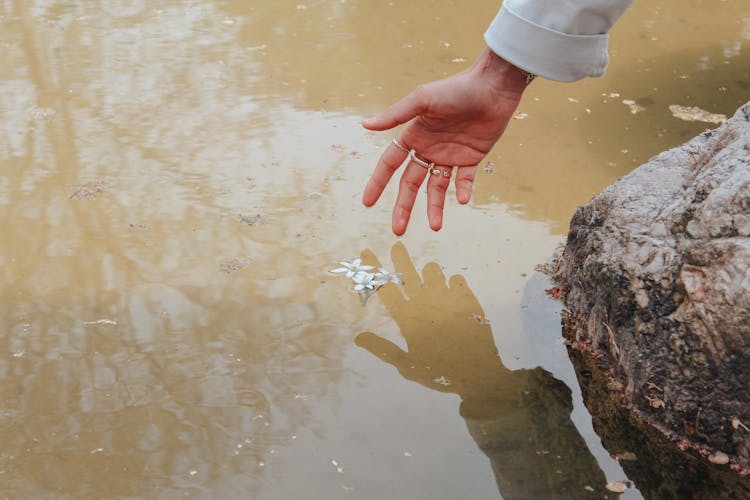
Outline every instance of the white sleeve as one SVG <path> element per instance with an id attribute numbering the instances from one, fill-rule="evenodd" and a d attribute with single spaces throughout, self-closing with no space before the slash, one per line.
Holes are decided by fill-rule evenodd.
<path id="1" fill-rule="evenodd" d="M 524 70 L 549 79 L 566 82 L 575 81 L 588 76 L 602 76 L 608 63 L 608 31 L 634 0 L 505 0 L 499 12 L 484 35 L 487 46 L 502 58 Z"/>

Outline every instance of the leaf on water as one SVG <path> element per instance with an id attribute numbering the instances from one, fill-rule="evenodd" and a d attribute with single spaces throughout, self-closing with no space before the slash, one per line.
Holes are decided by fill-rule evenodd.
<path id="1" fill-rule="evenodd" d="M 609 483 L 605 486 L 607 490 L 615 493 L 623 493 L 628 490 L 628 486 L 625 482 L 621 481 L 615 481 L 617 482 Z"/>
<path id="2" fill-rule="evenodd" d="M 726 115 L 722 114 L 711 113 L 698 107 L 692 107 L 677 105 L 670 105 L 669 109 L 674 117 L 678 118 L 685 121 L 695 121 L 719 124 L 724 123 L 727 119 Z"/>
<path id="3" fill-rule="evenodd" d="M 622 103 L 627 106 L 632 114 L 637 114 L 637 113 L 645 110 L 646 108 L 642 106 L 637 104 L 634 100 L 626 99 L 622 101 Z"/>

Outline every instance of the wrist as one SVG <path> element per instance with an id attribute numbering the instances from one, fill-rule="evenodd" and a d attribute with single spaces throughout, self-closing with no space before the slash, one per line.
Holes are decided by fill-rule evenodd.
<path id="1" fill-rule="evenodd" d="M 535 77 L 537 76 L 520 68 L 505 60 L 486 46 L 470 70 L 474 72 L 481 78 L 500 91 L 505 92 L 522 93 Z"/>

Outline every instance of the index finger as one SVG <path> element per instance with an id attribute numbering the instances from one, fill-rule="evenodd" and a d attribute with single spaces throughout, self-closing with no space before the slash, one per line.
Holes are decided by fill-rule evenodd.
<path id="1" fill-rule="evenodd" d="M 409 153 L 400 149 L 392 142 L 386 149 L 381 156 L 374 171 L 365 188 L 362 201 L 365 206 L 370 207 L 376 203 L 396 170 L 402 165 L 408 154 Z"/>

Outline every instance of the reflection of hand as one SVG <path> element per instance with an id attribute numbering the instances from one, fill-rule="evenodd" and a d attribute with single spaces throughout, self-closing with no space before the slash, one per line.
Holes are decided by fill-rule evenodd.
<path id="1" fill-rule="evenodd" d="M 398 325 L 407 345 L 407 351 L 372 333 L 363 333 L 357 336 L 356 343 L 384 361 L 396 367 L 403 376 L 434 390 L 458 394 L 462 399 L 460 411 L 473 438 L 492 463 L 498 486 L 504 498 L 541 498 L 548 499 L 589 498 L 595 495 L 585 489 L 589 484 L 599 491 L 605 483 L 604 476 L 569 417 L 572 408 L 570 389 L 542 369 L 510 371 L 503 366 L 494 343 L 491 329 L 477 300 L 461 276 L 453 276 L 447 285 L 444 275 L 437 264 L 431 263 L 424 267 L 421 280 L 403 244 L 397 243 L 392 250 L 392 261 L 404 280 L 405 297 L 397 286 L 386 286 L 376 292 Z M 368 262 L 378 262 L 373 254 L 367 250 L 361 257 Z"/>
<path id="2" fill-rule="evenodd" d="M 406 123 L 398 141 L 407 148 L 414 149 L 420 158 L 441 166 L 441 171 L 449 171 L 451 166 L 459 165 L 455 182 L 458 201 L 464 205 L 470 199 L 477 164 L 484 158 L 503 133 L 518 104 L 527 83 L 525 75 L 519 69 L 497 56 L 487 48 L 473 66 L 465 71 L 448 78 L 421 86 L 377 116 L 362 122 L 367 129 L 382 131 Z M 419 188 L 428 171 L 414 162 L 410 162 L 401 177 L 398 195 L 393 214 L 392 227 L 394 233 L 400 235 L 405 232 Z M 367 206 L 374 205 L 392 176 L 407 157 L 407 153 L 391 144 L 382 155 L 364 192 L 363 203 Z M 450 178 L 443 175 L 429 175 L 427 192 L 429 225 L 435 231 L 442 227 L 443 205 Z"/>
<path id="3" fill-rule="evenodd" d="M 490 391 L 511 373 L 502 366 L 492 335 L 491 328 L 484 319 L 484 312 L 462 276 L 456 275 L 446 284 L 445 277 L 438 265 L 433 262 L 424 267 L 422 280 L 414 267 L 404 246 L 399 243 L 393 247 L 392 258 L 397 272 L 401 273 L 407 298 L 401 293 L 400 287 L 386 286 L 379 291 L 378 295 L 398 325 L 407 345 L 407 352 L 395 344 L 372 333 L 361 333 L 356 340 L 357 344 L 398 369 L 404 377 L 436 390 L 458 394 L 465 398 Z M 366 262 L 377 262 L 376 257 L 367 250 L 362 257 Z"/>

